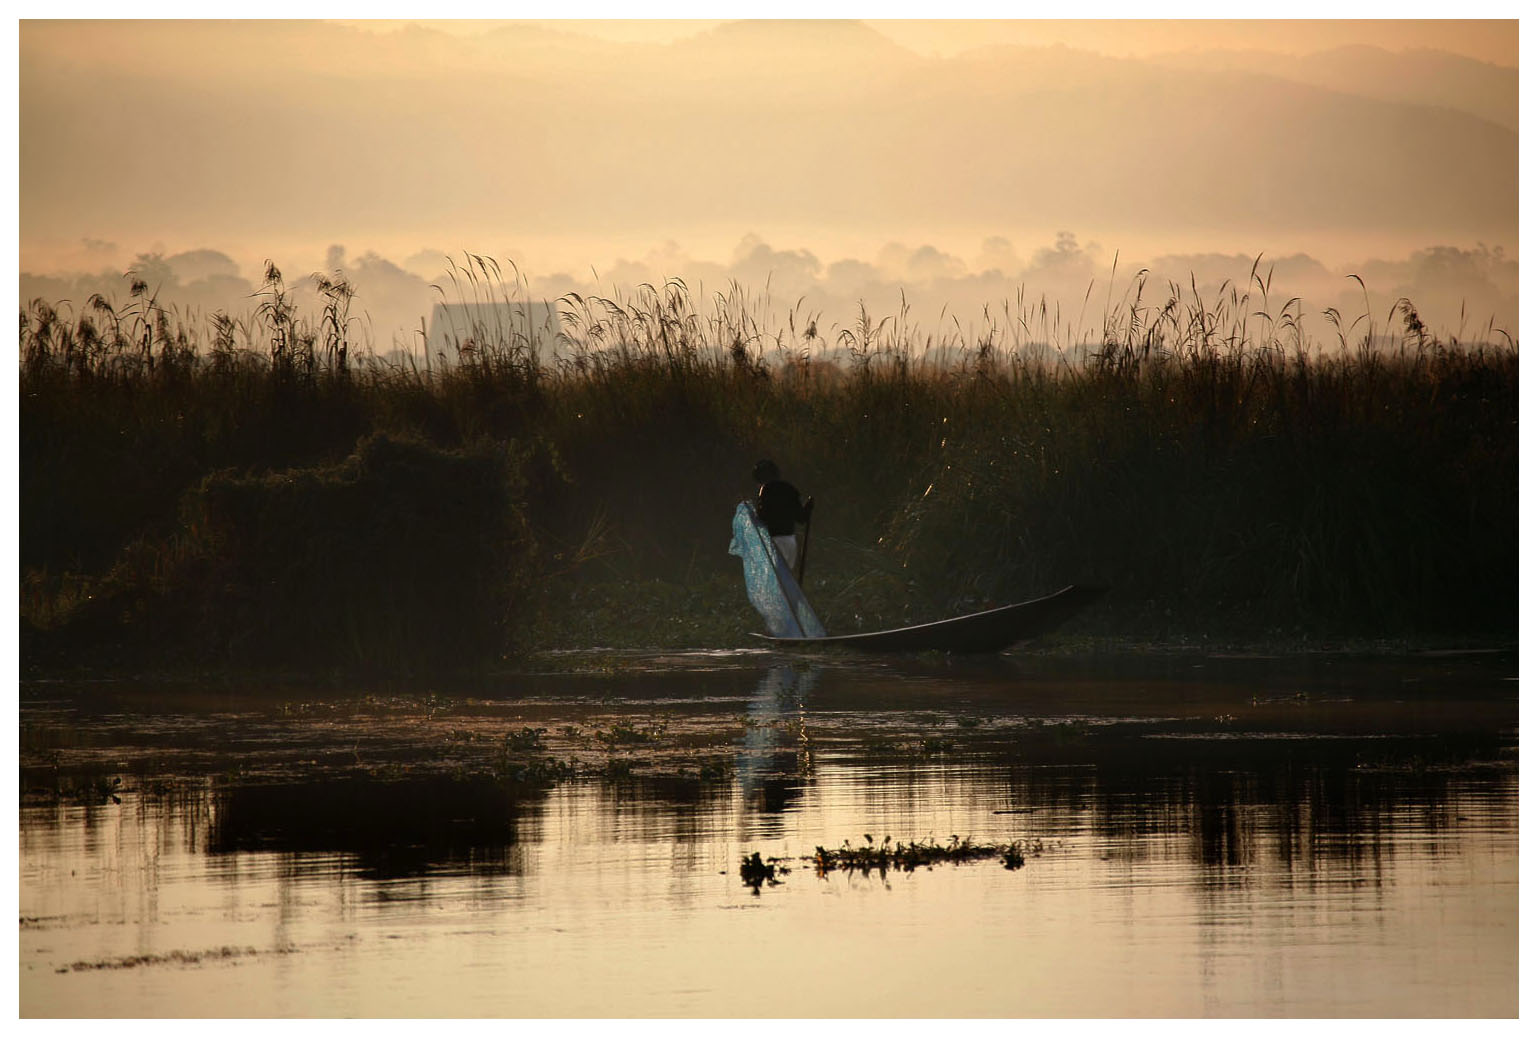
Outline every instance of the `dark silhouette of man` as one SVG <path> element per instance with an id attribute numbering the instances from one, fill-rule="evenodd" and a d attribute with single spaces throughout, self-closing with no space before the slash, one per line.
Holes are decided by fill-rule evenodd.
<path id="1" fill-rule="evenodd" d="M 781 478 L 778 468 L 772 460 L 765 459 L 758 462 L 753 469 L 754 479 L 760 484 L 755 505 L 757 516 L 764 524 L 785 561 L 794 570 L 797 557 L 796 525 L 809 522 L 814 500 L 810 498 L 803 504 L 797 488 Z"/>

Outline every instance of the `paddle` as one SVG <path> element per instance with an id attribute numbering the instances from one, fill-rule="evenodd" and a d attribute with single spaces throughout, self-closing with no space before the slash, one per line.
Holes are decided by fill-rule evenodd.
<path id="1" fill-rule="evenodd" d="M 805 507 L 805 530 L 799 554 L 796 578 L 798 586 L 803 582 L 807 556 L 809 551 L 811 518 L 814 498 L 808 497 Z"/>

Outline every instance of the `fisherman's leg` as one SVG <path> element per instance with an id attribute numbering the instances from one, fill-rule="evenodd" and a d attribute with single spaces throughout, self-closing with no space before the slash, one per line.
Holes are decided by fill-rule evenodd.
<path id="1" fill-rule="evenodd" d="M 795 534 L 787 534 L 782 537 L 774 537 L 774 546 L 780 548 L 780 554 L 784 556 L 784 564 L 795 570 Z"/>

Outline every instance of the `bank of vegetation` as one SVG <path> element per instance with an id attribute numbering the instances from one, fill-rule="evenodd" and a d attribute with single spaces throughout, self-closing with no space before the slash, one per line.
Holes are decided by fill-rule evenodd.
<path id="1" fill-rule="evenodd" d="M 1314 639 L 1498 640 L 1515 637 L 1517 590 L 1517 347 L 1509 340 L 1462 343 L 1432 334 L 1404 300 L 1390 314 L 1327 315 L 1306 333 L 1296 299 L 1277 308 L 1260 273 L 1208 300 L 1189 287 L 1130 284 L 1086 333 L 1046 304 L 1011 300 L 974 330 L 917 331 L 902 313 L 830 331 L 796 307 L 771 326 L 763 304 L 738 291 L 698 301 L 682 283 L 639 287 L 629 299 L 565 298 L 558 357 L 508 302 L 507 319 L 457 330 L 455 357 L 388 363 L 359 347 L 351 286 L 319 278 L 319 312 L 299 314 L 279 272 L 271 269 L 252 315 L 203 320 L 159 306 L 149 286 L 133 283 L 127 304 L 32 302 L 21 313 L 19 488 L 22 663 L 28 669 L 268 668 L 306 672 L 494 667 L 541 648 L 739 646 L 759 624 L 742 591 L 740 563 L 726 552 L 732 507 L 752 492 L 752 462 L 768 455 L 816 504 L 806 585 L 830 631 L 874 630 L 1031 597 L 1073 582 L 1106 582 L 1111 593 L 1073 628 L 1081 636 L 1159 641 Z M 493 263 L 471 256 L 459 270 L 471 298 L 493 300 L 502 278 Z"/>

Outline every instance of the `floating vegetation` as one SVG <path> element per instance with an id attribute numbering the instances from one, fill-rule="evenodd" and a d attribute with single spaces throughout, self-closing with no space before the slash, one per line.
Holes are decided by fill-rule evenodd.
<path id="1" fill-rule="evenodd" d="M 780 859 L 771 858 L 765 861 L 757 851 L 743 857 L 739 872 L 744 885 L 751 887 L 756 894 L 764 884 L 779 885 L 778 875 L 788 874 L 789 869 L 779 864 Z"/>
<path id="2" fill-rule="evenodd" d="M 1087 721 L 1075 719 L 1077 720 L 1068 720 L 1049 726 L 1053 739 L 1059 743 L 1073 743 L 1084 739 L 1090 734 L 1090 726 Z"/>
<path id="3" fill-rule="evenodd" d="M 952 835 L 948 843 L 940 843 L 932 838 L 908 842 L 894 841 L 889 834 L 878 845 L 871 834 L 864 834 L 864 845 L 853 845 L 846 839 L 838 849 L 831 850 L 819 845 L 812 855 L 803 856 L 800 860 L 810 862 L 820 879 L 836 871 L 884 875 L 890 871 L 912 872 L 920 868 L 933 868 L 936 863 L 958 864 L 990 860 L 998 860 L 1006 870 L 1015 871 L 1023 867 L 1027 859 L 1042 856 L 1047 847 L 1040 838 L 1025 839 L 1004 843 L 974 843 L 971 838 Z M 764 858 L 757 851 L 743 857 L 739 870 L 743 883 L 757 893 L 764 884 L 779 885 L 790 870 L 777 858 Z"/>
<path id="4" fill-rule="evenodd" d="M 616 758 L 608 761 L 595 771 L 599 777 L 610 780 L 628 779 L 634 777 L 634 767 L 632 761 Z"/>
<path id="5" fill-rule="evenodd" d="M 831 851 L 819 845 L 814 854 L 804 859 L 811 861 L 820 877 L 834 871 L 869 873 L 895 871 L 911 872 L 920 867 L 931 868 L 937 863 L 958 863 L 999 859 L 1007 869 L 1014 870 L 1022 866 L 1026 857 L 1039 857 L 1046 849 L 1040 839 L 1007 843 L 975 843 L 970 839 L 953 835 L 948 843 L 939 843 L 933 839 L 894 843 L 889 835 L 878 845 L 872 836 L 866 833 L 864 846 L 855 846 L 846 840 L 841 847 Z"/>
<path id="6" fill-rule="evenodd" d="M 1026 855 L 1025 845 L 1021 842 L 1015 842 L 1003 848 L 1001 855 L 1003 865 L 1006 870 L 1013 871 L 1017 870 L 1023 866 Z M 1035 857 L 1040 855 L 1042 848 L 1038 839 L 1032 846 Z"/>
<path id="7" fill-rule="evenodd" d="M 293 719 L 316 718 L 330 718 L 363 715 L 385 718 L 404 715 L 434 717 L 463 707 L 463 701 L 431 692 L 420 695 L 386 695 L 370 694 L 357 697 L 348 697 L 285 701 L 279 707 L 280 716 Z M 451 738 L 472 739 L 469 733 L 456 729 L 449 733 Z"/>
<path id="8" fill-rule="evenodd" d="M 576 762 L 553 757 L 533 758 L 522 760 L 503 757 L 494 764 L 492 769 L 495 776 L 502 781 L 544 783 L 553 782 L 575 777 L 580 770 Z"/>
<path id="9" fill-rule="evenodd" d="M 280 948 L 268 953 L 263 953 L 252 947 L 241 948 L 230 946 L 200 951 L 188 951 L 176 950 L 163 954 L 143 954 L 93 961 L 77 961 L 55 971 L 59 972 L 128 969 L 153 965 L 194 965 L 210 961 L 225 961 L 267 954 L 289 954 L 298 949 L 292 948 Z"/>
<path id="10" fill-rule="evenodd" d="M 28 793 L 52 801 L 71 802 L 89 806 L 122 803 L 120 795 L 123 791 L 122 778 L 92 775 L 74 778 L 60 777 L 50 786 L 33 786 Z"/>
<path id="11" fill-rule="evenodd" d="M 734 764 L 732 758 L 717 758 L 704 761 L 699 764 L 696 770 L 697 777 L 702 781 L 719 781 L 730 777 L 734 769 Z"/>
<path id="12" fill-rule="evenodd" d="M 618 722 L 605 729 L 600 729 L 595 736 L 598 741 L 609 747 L 651 743 L 660 739 L 665 732 L 665 725 L 659 723 L 645 728 L 638 728 L 630 722 Z"/>
<path id="13" fill-rule="evenodd" d="M 562 760 L 552 756 L 535 756 L 538 752 L 546 749 L 547 728 L 525 726 L 518 730 L 507 732 L 498 746 L 491 766 L 494 776 L 501 781 L 545 783 L 568 779 L 578 775 L 580 768 L 575 760 Z"/>
<path id="14" fill-rule="evenodd" d="M 504 738 L 503 745 L 505 752 L 527 752 L 543 749 L 545 745 L 545 736 L 549 730 L 543 727 L 533 728 L 526 726 L 519 731 L 509 732 Z"/>

